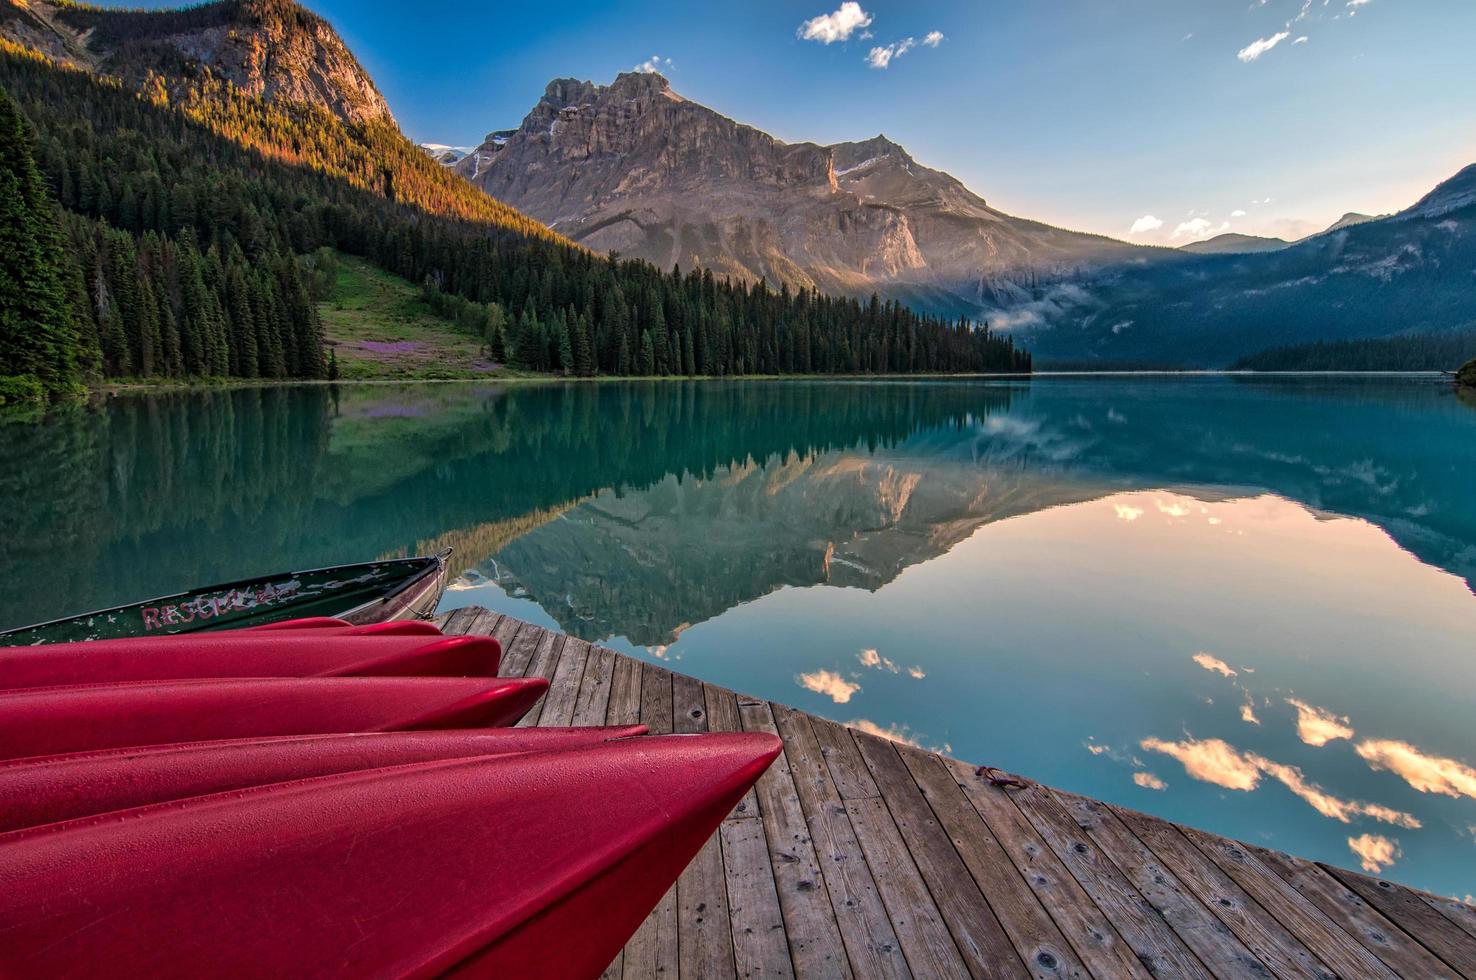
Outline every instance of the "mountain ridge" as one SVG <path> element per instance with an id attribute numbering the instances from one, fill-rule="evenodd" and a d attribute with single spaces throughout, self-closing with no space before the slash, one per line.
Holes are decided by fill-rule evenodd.
<path id="1" fill-rule="evenodd" d="M 291 0 L 223 0 L 175 10 L 136 10 L 105 8 L 59 0 L 0 0 L 0 35 L 76 68 L 112 75 L 142 90 L 161 84 L 174 95 L 180 84 L 214 77 L 228 82 L 246 94 L 271 100 L 284 99 L 318 105 L 353 123 L 395 122 L 388 105 L 372 79 L 327 21 Z"/>
<path id="2" fill-rule="evenodd" d="M 496 131 L 454 167 L 474 184 L 596 251 L 617 251 L 668 268 L 697 265 L 739 280 L 862 295 L 875 291 L 953 314 L 1007 305 L 1039 278 L 1066 278 L 1102 264 L 1163 256 L 1167 251 L 1054 227 L 998 211 L 950 175 L 920 165 L 899 145 L 883 137 L 826 146 L 811 142 L 787 143 L 682 96 L 658 73 L 629 72 L 605 86 L 573 78 L 554 79 L 517 129 Z"/>

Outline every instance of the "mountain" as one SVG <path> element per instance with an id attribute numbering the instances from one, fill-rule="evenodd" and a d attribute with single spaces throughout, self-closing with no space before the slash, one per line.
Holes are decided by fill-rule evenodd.
<path id="1" fill-rule="evenodd" d="M 680 96 L 659 73 L 625 73 L 608 86 L 568 78 L 554 80 L 517 129 L 495 132 L 455 167 L 474 184 L 593 250 L 643 258 L 665 268 L 698 266 L 737 280 L 865 296 L 874 290 L 937 313 L 973 315 L 1019 302 L 1040 279 L 1066 279 L 1110 263 L 1137 261 L 1171 253 L 1061 229 L 1002 213 L 948 174 L 922 166 L 887 137 L 829 146 L 784 142 Z"/>
<path id="2" fill-rule="evenodd" d="M 390 109 L 368 74 L 326 21 L 290 0 L 226 0 L 178 10 L 154 11 L 101 8 L 57 0 L 0 0 L 0 36 L 71 66 L 111 75 L 141 90 L 158 80 L 174 92 L 181 84 L 209 77 L 225 81 L 250 96 L 318 105 L 351 122 L 394 122 Z"/>
<path id="3" fill-rule="evenodd" d="M 1323 233 L 1331 232 L 1375 220 L 1379 217 L 1355 212 L 1348 212 L 1328 227 Z"/>
<path id="4" fill-rule="evenodd" d="M 424 143 L 420 146 L 437 162 L 447 166 L 453 165 L 466 157 L 475 148 L 469 147 L 455 147 L 434 143 Z"/>
<path id="5" fill-rule="evenodd" d="M 1017 311 L 1013 326 L 1046 362 L 1137 363 L 1218 367 L 1263 350 L 1321 341 L 1340 341 L 1447 332 L 1476 322 L 1476 164 L 1445 181 L 1411 207 L 1390 216 L 1345 225 L 1273 252 L 1198 256 L 1179 263 L 1112 269 L 1071 285 L 1040 290 L 1033 303 Z"/>
<path id="6" fill-rule="evenodd" d="M 962 322 L 891 305 L 722 282 L 697 269 L 681 277 L 636 260 L 612 261 L 580 247 L 473 186 L 404 137 L 369 77 L 326 22 L 286 0 L 229 0 L 177 11 L 114 11 L 44 0 L 0 0 L 0 84 L 21 110 L 0 166 L 0 185 L 39 169 L 41 197 L 25 213 L 52 219 L 64 234 L 46 260 L 59 269 L 68 323 L 47 324 L 47 365 L 15 357 L 17 345 L 0 337 L 0 364 L 22 364 L 5 391 L 59 396 L 102 378 L 331 377 L 336 369 L 313 298 L 323 249 L 347 253 L 418 285 L 427 303 L 497 362 L 557 374 L 649 375 L 1029 371 L 1029 356 L 1003 337 Z M 0 307 L 24 292 L 21 284 L 0 282 Z"/>
<path id="7" fill-rule="evenodd" d="M 1181 251 L 1199 254 L 1240 254 L 1276 251 L 1289 247 L 1291 243 L 1279 238 L 1257 236 L 1234 233 L 1226 233 L 1201 241 L 1193 242 L 1179 247 Z"/>

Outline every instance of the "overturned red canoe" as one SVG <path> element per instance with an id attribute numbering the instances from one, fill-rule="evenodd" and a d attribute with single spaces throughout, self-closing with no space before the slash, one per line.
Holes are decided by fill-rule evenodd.
<path id="1" fill-rule="evenodd" d="M 426 763 L 283 783 L 0 835 L 0 959 L 10 976 L 99 975 L 126 977 L 304 977 L 377 976 L 594 977 L 609 962 L 727 813 L 782 749 L 775 736 L 753 733 L 650 737 L 609 742 L 580 750 Z"/>
<path id="2" fill-rule="evenodd" d="M 433 624 L 424 620 L 401 620 L 355 625 L 343 620 L 330 617 L 314 617 L 285 621 L 247 628 L 241 632 L 264 633 L 304 630 L 315 631 L 318 635 L 331 634 L 367 636 L 380 635 L 442 635 L 442 631 Z"/>
<path id="3" fill-rule="evenodd" d="M 404 635 L 321 635 L 315 630 L 257 634 L 253 630 L 0 648 L 0 689 L 132 681 L 198 678 L 352 676 L 496 676 L 501 654 L 500 644 L 492 637 Z"/>
<path id="4" fill-rule="evenodd" d="M 514 723 L 542 696 L 549 684 L 542 678 L 517 679 L 392 677 L 193 680 L 46 687 L 0 692 L 0 760 L 137 745 L 264 736 L 503 726 Z"/>
<path id="5" fill-rule="evenodd" d="M 297 736 L 147 746 L 0 762 L 0 833 L 108 812 L 271 783 L 337 773 L 446 759 L 530 752 L 557 752 L 645 734 L 644 725 L 606 727 L 481 729 Z"/>

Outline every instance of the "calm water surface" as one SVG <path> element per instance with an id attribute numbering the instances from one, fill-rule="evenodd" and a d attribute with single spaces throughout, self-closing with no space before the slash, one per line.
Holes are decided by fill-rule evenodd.
<path id="1" fill-rule="evenodd" d="M 1476 892 L 1476 413 L 1433 379 L 1038 378 L 1027 383 L 733 383 L 503 388 L 460 385 L 277 388 L 116 398 L 100 409 L 44 423 L 0 425 L 1 627 L 270 571 L 455 547 L 458 577 L 444 605 L 485 604 L 749 693 L 1211 830 L 1463 897 Z"/>

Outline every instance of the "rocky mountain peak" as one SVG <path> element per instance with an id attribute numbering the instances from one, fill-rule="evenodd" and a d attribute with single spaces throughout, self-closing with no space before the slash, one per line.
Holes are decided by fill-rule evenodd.
<path id="1" fill-rule="evenodd" d="M 831 148 L 835 158 L 837 168 L 843 169 L 857 165 L 866 161 L 889 157 L 909 164 L 914 162 L 912 158 L 902 146 L 889 139 L 883 133 L 867 140 L 834 144 Z"/>
<path id="2" fill-rule="evenodd" d="M 393 121 L 392 114 L 375 84 L 327 21 L 291 0 L 226 0 L 173 10 L 139 10 L 92 7 L 59 0 L 0 0 L 0 35 L 62 61 L 137 85 L 154 76 L 180 88 L 208 74 L 260 98 L 311 103 L 354 122 Z"/>
<path id="3" fill-rule="evenodd" d="M 938 312 L 980 314 L 1044 275 L 1068 274 L 1081 268 L 1150 251 L 1100 237 L 1073 233 L 1002 214 L 948 174 L 919 165 L 901 145 L 884 136 L 838 144 L 786 143 L 676 93 L 661 74 L 630 72 L 605 85 L 569 78 L 554 79 L 515 132 L 497 132 L 455 167 L 481 188 L 596 251 L 615 251 L 669 268 L 698 266 L 737 279 L 866 296 L 875 290 Z"/>

